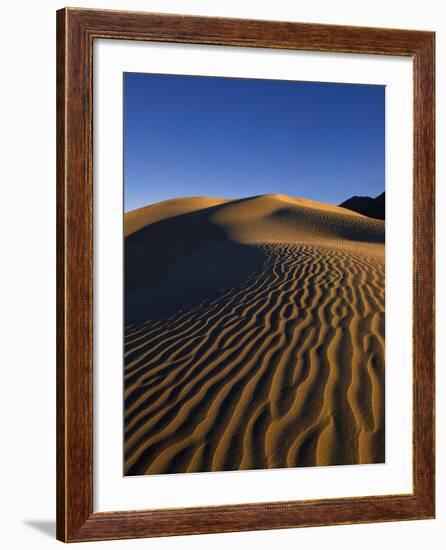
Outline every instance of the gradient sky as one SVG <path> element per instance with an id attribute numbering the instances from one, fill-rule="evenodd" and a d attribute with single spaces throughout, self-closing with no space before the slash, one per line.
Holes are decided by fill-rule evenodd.
<path id="1" fill-rule="evenodd" d="M 193 196 L 236 198 L 272 193 L 279 193 L 337 204 L 354 195 L 376 196 L 384 190 L 385 166 L 385 86 L 380 86 L 185 76 L 124 73 L 124 194 L 126 211 L 171 198 Z"/>

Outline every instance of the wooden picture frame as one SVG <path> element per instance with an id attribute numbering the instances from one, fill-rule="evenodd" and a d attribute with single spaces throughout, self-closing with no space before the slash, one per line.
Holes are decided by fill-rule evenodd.
<path id="1" fill-rule="evenodd" d="M 433 32 L 293 23 L 65 8 L 57 12 L 57 539 L 69 542 L 266 529 L 433 518 L 435 509 L 434 432 L 434 38 Z M 413 60 L 414 132 L 413 232 L 414 237 L 413 412 L 413 493 L 409 494 L 173 509 L 106 512 L 93 511 L 93 300 L 93 149 L 92 145 L 93 41 L 100 39 L 172 42 L 313 51 L 408 56 Z"/>

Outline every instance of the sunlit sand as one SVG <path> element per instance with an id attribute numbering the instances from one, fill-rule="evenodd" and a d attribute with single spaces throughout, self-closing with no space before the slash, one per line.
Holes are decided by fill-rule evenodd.
<path id="1" fill-rule="evenodd" d="M 125 472 L 129 475 L 375 463 L 384 462 L 384 222 L 329 204 L 281 195 L 267 195 L 235 200 L 196 197 L 169 200 L 126 213 L 125 219 Z"/>

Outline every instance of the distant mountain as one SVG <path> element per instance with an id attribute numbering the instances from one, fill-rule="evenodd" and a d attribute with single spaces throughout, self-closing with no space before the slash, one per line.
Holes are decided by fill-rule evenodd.
<path id="1" fill-rule="evenodd" d="M 384 220 L 385 218 L 385 191 L 383 193 L 374 198 L 366 196 L 354 196 L 341 203 L 339 206 L 367 216 L 373 218 Z"/>

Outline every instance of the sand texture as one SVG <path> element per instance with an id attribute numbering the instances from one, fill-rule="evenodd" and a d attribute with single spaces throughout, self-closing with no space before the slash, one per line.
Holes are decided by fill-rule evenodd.
<path id="1" fill-rule="evenodd" d="M 125 437 L 125 474 L 132 475 L 374 463 L 384 462 L 384 221 L 369 218 L 341 207 L 280 195 L 269 195 L 231 201 L 196 197 L 159 203 L 125 214 Z"/>

